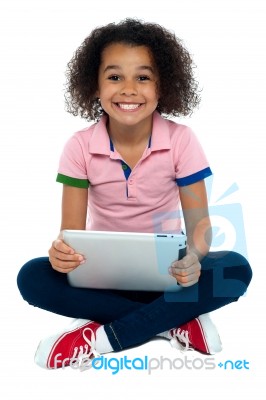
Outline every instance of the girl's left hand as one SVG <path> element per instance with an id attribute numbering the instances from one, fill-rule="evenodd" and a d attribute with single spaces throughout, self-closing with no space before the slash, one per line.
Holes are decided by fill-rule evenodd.
<path id="1" fill-rule="evenodd" d="M 178 284 L 184 287 L 188 287 L 193 285 L 197 283 L 199 279 L 201 272 L 201 265 L 199 261 L 198 256 L 192 251 L 188 249 L 187 254 L 181 260 L 173 262 L 169 269 L 169 273 L 176 279 Z"/>

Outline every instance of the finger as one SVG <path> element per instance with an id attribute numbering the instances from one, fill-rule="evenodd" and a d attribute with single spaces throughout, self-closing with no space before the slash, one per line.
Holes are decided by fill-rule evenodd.
<path id="1" fill-rule="evenodd" d="M 199 281 L 200 274 L 195 274 L 195 275 L 187 277 L 174 277 L 178 283 L 182 286 L 188 286 L 193 284 Z"/>
<path id="2" fill-rule="evenodd" d="M 180 286 L 185 287 L 183 288 L 188 287 L 189 287 L 194 285 L 198 283 L 199 279 L 198 278 L 196 279 L 185 283 L 179 282 L 178 282 Z"/>
<path id="3" fill-rule="evenodd" d="M 172 266 L 169 268 L 169 272 L 175 275 L 185 276 L 190 275 L 194 273 L 196 273 L 201 270 L 201 265 L 198 261 L 188 266 L 185 265 L 187 264 L 179 264 L 179 266 L 178 267 L 174 266 Z"/>
<path id="4" fill-rule="evenodd" d="M 50 257 L 49 260 L 53 268 L 54 269 L 60 272 L 65 272 L 65 273 L 69 272 L 73 270 L 83 263 L 83 262 L 72 261 L 68 261 L 68 262 L 57 259 L 53 257 Z"/>
<path id="5" fill-rule="evenodd" d="M 196 255 L 193 253 L 189 253 L 191 254 L 187 254 L 183 259 L 174 261 L 172 264 L 172 267 L 181 269 L 185 269 L 190 267 L 192 265 L 196 263 L 198 263 L 198 259 Z"/>
<path id="6" fill-rule="evenodd" d="M 174 276 L 179 285 L 183 286 L 184 287 L 190 286 L 198 282 L 200 277 L 200 273 L 199 273 L 184 277 L 182 276 Z"/>
<path id="7" fill-rule="evenodd" d="M 69 246 L 64 242 L 60 239 L 56 239 L 52 244 L 52 247 L 57 250 L 63 253 L 69 254 L 73 254 L 75 253 L 74 249 Z"/>
<path id="8" fill-rule="evenodd" d="M 50 252 L 49 251 L 50 258 L 66 262 L 73 262 L 80 263 L 85 260 L 84 256 L 80 254 L 67 254 L 54 250 Z"/>
<path id="9" fill-rule="evenodd" d="M 171 268 L 169 272 L 177 281 L 180 285 L 189 285 L 193 283 L 197 282 L 201 274 L 201 266 L 199 263 L 187 269 L 175 269 Z"/>
<path id="10" fill-rule="evenodd" d="M 57 240 L 52 243 L 52 247 L 48 251 L 50 258 L 54 258 L 59 260 L 68 261 L 75 261 L 80 262 L 84 261 L 84 256 L 75 252 L 74 249 L 73 249 L 60 240 Z"/>

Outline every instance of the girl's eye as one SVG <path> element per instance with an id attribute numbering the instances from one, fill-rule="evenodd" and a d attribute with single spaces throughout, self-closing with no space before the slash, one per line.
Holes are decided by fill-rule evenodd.
<path id="1" fill-rule="evenodd" d="M 149 80 L 151 79 L 147 76 L 139 76 L 138 80 L 140 81 L 144 81 Z"/>
<path id="2" fill-rule="evenodd" d="M 118 75 L 112 75 L 108 77 L 109 80 L 118 81 L 120 79 Z"/>

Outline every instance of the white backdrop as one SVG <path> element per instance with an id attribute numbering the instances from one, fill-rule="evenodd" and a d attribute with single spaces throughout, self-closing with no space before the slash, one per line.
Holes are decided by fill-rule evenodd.
<path id="1" fill-rule="evenodd" d="M 1 390 L 6 400 L 23 394 L 28 399 L 65 398 L 103 394 L 112 399 L 124 397 L 142 399 L 150 394 L 154 399 L 188 394 L 188 399 L 197 396 L 201 399 L 250 398 L 264 373 L 263 358 L 265 354 L 262 321 L 266 319 L 261 304 L 265 280 L 263 223 L 265 203 L 262 189 L 265 173 L 265 147 L 263 139 L 265 132 L 265 41 L 266 34 L 265 17 L 265 2 L 258 0 L 166 0 L 152 3 L 141 0 L 126 2 L 118 0 L 93 2 L 88 0 L 1 0 L 0 7 L 1 72 L 0 77 L 1 152 L 0 159 L 1 187 L 1 266 L 2 270 L 1 287 Z M 60 220 L 61 185 L 55 183 L 58 161 L 64 143 L 73 132 L 86 126 L 87 122 L 65 113 L 63 92 L 66 65 L 75 50 L 94 27 L 126 18 L 135 17 L 160 24 L 173 31 L 182 39 L 194 58 L 202 91 L 202 104 L 192 117 L 181 121 L 194 129 L 204 147 L 214 173 L 211 205 L 222 206 L 238 202 L 243 210 L 248 257 L 254 271 L 254 277 L 247 295 L 238 302 L 213 313 L 213 318 L 220 332 L 224 347 L 224 351 L 215 357 L 215 362 L 247 360 L 251 369 L 190 369 L 171 370 L 167 366 L 148 375 L 147 371 L 125 370 L 113 375 L 108 371 L 88 371 L 81 373 L 71 370 L 45 371 L 33 364 L 33 357 L 39 340 L 67 324 L 69 320 L 32 307 L 22 300 L 16 286 L 16 276 L 21 266 L 29 259 L 47 254 L 47 250 L 58 232 Z M 156 341 L 122 353 L 132 357 L 181 357 L 179 353 L 163 341 Z M 240 189 L 223 199 L 217 200 L 234 183 Z"/>

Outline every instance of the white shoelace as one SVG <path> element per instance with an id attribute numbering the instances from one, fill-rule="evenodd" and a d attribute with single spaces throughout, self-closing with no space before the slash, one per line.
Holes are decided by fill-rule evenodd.
<path id="1" fill-rule="evenodd" d="M 178 328 L 171 331 L 171 334 L 172 338 L 170 341 L 171 346 L 176 348 L 184 352 L 188 350 L 189 350 L 189 338 L 188 331 Z"/>
<path id="2" fill-rule="evenodd" d="M 78 369 L 82 372 L 92 367 L 92 362 L 93 358 L 99 357 L 100 355 L 95 349 L 96 340 L 94 332 L 91 328 L 88 327 L 83 330 L 82 334 L 84 339 L 86 343 L 84 346 L 75 347 L 74 350 L 73 359 L 76 359 L 75 363 L 74 361 L 75 366 L 78 365 L 77 369 Z M 91 334 L 91 339 L 90 339 L 85 335 L 86 331 L 89 331 Z"/>

